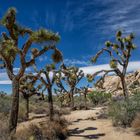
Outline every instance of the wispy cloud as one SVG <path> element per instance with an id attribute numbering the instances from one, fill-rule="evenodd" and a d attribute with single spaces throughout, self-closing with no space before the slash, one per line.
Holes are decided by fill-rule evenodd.
<path id="1" fill-rule="evenodd" d="M 88 66 L 84 67 L 80 67 L 80 69 L 84 71 L 85 75 L 88 74 L 92 74 L 96 72 L 104 69 L 105 70 L 110 70 L 111 69 L 109 65 L 110 64 L 101 64 L 103 65 Z M 128 67 L 127 72 L 132 72 L 137 70 L 140 69 L 140 61 L 133 61 L 129 63 Z M 9 80 L 9 79 L 6 72 L 2 72 L 4 73 L 1 73 L 0 78 L 0 84 L 4 84 L 2 85 L 7 84 L 11 84 L 11 80 Z M 50 75 L 50 79 L 53 75 L 53 74 L 51 71 Z M 83 63 L 81 62 L 77 62 L 78 63 Z M 75 64 L 76 62 L 72 62 Z M 42 77 L 44 77 L 45 78 L 43 74 Z"/>
<path id="2" fill-rule="evenodd" d="M 92 74 L 98 71 L 103 70 L 110 70 L 111 69 L 109 65 L 110 64 L 103 64 L 101 65 L 90 66 L 84 67 L 80 67 L 80 69 L 84 71 L 85 75 L 88 74 Z M 140 69 L 140 61 L 133 61 L 129 63 L 127 71 L 128 72 L 136 71 L 136 70 Z"/>
<path id="3" fill-rule="evenodd" d="M 135 32 L 137 33 L 139 29 L 140 20 L 139 15 L 140 11 L 139 7 L 140 5 L 140 1 L 136 0 L 123 0 L 119 1 L 111 0 L 95 0 L 87 0 L 86 2 L 83 0 L 79 0 L 81 1 L 68 1 L 67 4 L 66 8 L 64 10 L 64 16 L 63 20 L 65 21 L 64 24 L 64 30 L 69 31 L 71 31 L 75 29 L 85 29 L 84 35 L 85 34 L 105 34 L 110 34 L 111 31 L 115 31 L 118 29 L 124 29 L 128 32 Z"/>
<path id="4" fill-rule="evenodd" d="M 67 65 L 73 65 L 73 66 L 77 65 L 88 66 L 89 64 L 89 62 L 84 60 L 72 59 L 64 59 L 64 63 Z"/>
<path id="5" fill-rule="evenodd" d="M 1 70 L 0 73 L 0 84 L 11 84 L 12 83 L 7 74 L 5 70 Z M 19 68 L 14 68 L 14 73 L 16 74 L 19 70 Z M 26 72 L 30 72 L 31 70 L 32 69 L 28 68 L 27 67 Z"/>

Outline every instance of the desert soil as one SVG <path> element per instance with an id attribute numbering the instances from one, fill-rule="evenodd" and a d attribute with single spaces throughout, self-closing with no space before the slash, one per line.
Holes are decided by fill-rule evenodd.
<path id="1" fill-rule="evenodd" d="M 108 119 L 102 118 L 100 117 L 99 119 L 100 114 L 104 108 L 98 107 L 100 108 L 95 108 L 92 110 L 74 111 L 69 115 L 66 116 L 66 119 L 72 124 L 68 127 L 70 134 L 68 140 L 88 140 L 92 139 L 105 140 L 140 140 L 140 137 L 135 135 L 132 129 L 128 128 L 126 129 L 113 127 L 112 125 L 112 121 Z"/>
<path id="2" fill-rule="evenodd" d="M 66 119 L 70 124 L 68 128 L 69 130 L 69 136 L 67 140 L 88 140 L 92 139 L 105 140 L 140 140 L 140 137 L 135 135 L 132 129 L 130 128 L 123 128 L 113 127 L 112 125 L 112 121 L 108 119 L 101 117 L 99 118 L 100 115 L 104 109 L 105 108 L 99 107 L 98 107 L 91 110 L 86 110 L 72 111 L 71 114 L 63 116 L 66 118 Z M 46 116 L 43 115 L 35 116 L 33 114 L 29 116 L 31 116 L 31 120 L 26 122 L 20 123 L 18 126 L 17 131 L 21 131 L 21 129 L 25 129 L 31 124 L 38 124 L 42 123 L 46 121 Z"/>

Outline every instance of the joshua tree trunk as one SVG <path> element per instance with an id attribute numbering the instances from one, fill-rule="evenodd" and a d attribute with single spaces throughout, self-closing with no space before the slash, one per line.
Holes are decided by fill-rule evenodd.
<path id="1" fill-rule="evenodd" d="M 70 93 L 71 95 L 71 108 L 74 108 L 74 100 L 73 93 L 74 95 L 73 91 L 74 92 L 72 88 Z"/>
<path id="2" fill-rule="evenodd" d="M 71 105 L 71 93 L 68 93 L 68 107 L 72 106 Z"/>
<path id="3" fill-rule="evenodd" d="M 61 100 L 60 103 L 61 109 L 63 106 L 63 102 Z"/>
<path id="4" fill-rule="evenodd" d="M 125 79 L 126 78 L 122 76 L 121 79 L 122 88 L 125 99 L 128 99 L 128 92 L 126 83 Z"/>
<path id="5" fill-rule="evenodd" d="M 48 90 L 48 96 L 49 110 L 49 116 L 51 122 L 53 119 L 54 112 L 53 105 L 52 91 L 52 88 L 50 87 L 46 90 Z"/>
<path id="6" fill-rule="evenodd" d="M 85 109 L 87 109 L 87 100 L 86 93 L 84 93 L 84 99 Z"/>
<path id="7" fill-rule="evenodd" d="M 29 97 L 27 97 L 26 100 L 26 120 L 30 119 L 29 118 Z"/>
<path id="8" fill-rule="evenodd" d="M 15 134 L 17 125 L 18 117 L 19 103 L 19 79 L 18 81 L 15 77 L 12 82 L 12 95 L 13 93 L 12 98 L 13 98 L 12 101 L 12 105 L 10 114 L 9 127 L 10 135 L 13 136 Z"/>
<path id="9" fill-rule="evenodd" d="M 71 98 L 72 98 L 71 101 L 71 107 L 74 108 L 74 98 L 72 93 Z"/>

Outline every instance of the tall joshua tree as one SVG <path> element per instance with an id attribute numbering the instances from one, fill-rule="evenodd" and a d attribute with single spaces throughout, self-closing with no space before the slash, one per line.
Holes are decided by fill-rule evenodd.
<path id="1" fill-rule="evenodd" d="M 80 81 L 84 76 L 84 75 L 83 71 L 78 69 L 79 68 L 73 67 L 66 67 L 62 66 L 61 69 L 61 70 L 57 75 L 56 80 L 56 84 L 58 87 L 59 88 L 63 90 L 64 91 L 69 94 L 69 96 L 71 103 L 71 107 L 74 108 L 74 95 L 76 88 L 76 87 Z M 67 89 L 66 86 L 65 87 L 64 83 L 69 86 L 68 87 Z"/>
<path id="2" fill-rule="evenodd" d="M 125 78 L 129 61 L 131 56 L 132 50 L 133 50 L 137 47 L 133 44 L 134 35 L 132 33 L 127 36 L 122 36 L 122 32 L 120 31 L 118 31 L 116 35 L 116 40 L 118 41 L 114 43 L 109 41 L 105 42 L 105 47 L 100 50 L 92 59 L 92 62 L 95 63 L 98 58 L 103 52 L 107 52 L 109 54 L 110 58 L 110 64 L 111 70 L 102 70 L 97 72 L 92 75 L 88 75 L 88 78 L 91 79 L 95 77 L 97 75 L 103 72 L 104 72 L 104 74 L 101 78 L 101 79 L 99 80 L 104 79 L 105 75 L 106 75 L 111 72 L 113 72 L 118 76 L 120 77 L 123 91 L 123 93 L 126 100 L 128 97 L 128 92 L 126 83 Z"/>
<path id="3" fill-rule="evenodd" d="M 0 40 L 0 57 L 1 57 L 3 61 L 8 75 L 10 80 L 12 81 L 12 96 L 13 96 L 12 101 L 11 114 L 10 112 L 9 130 L 12 136 L 13 133 L 14 134 L 16 129 L 18 117 L 19 101 L 19 82 L 20 78 L 24 75 L 26 68 L 30 67 L 36 60 L 39 56 L 43 55 L 46 51 L 50 50 L 54 50 L 54 52 L 53 57 L 57 56 L 55 50 L 56 50 L 55 46 L 56 42 L 58 42 L 60 38 L 58 35 L 45 29 L 40 29 L 36 31 L 23 27 L 20 26 L 16 21 L 16 11 L 14 8 L 10 8 L 6 13 L 4 17 L 1 20 L 1 25 L 3 25 L 7 30 L 7 32 L 2 32 L 2 36 Z M 18 72 L 14 74 L 15 63 L 19 60 L 20 67 Z M 26 39 L 25 43 L 21 46 L 21 43 L 19 46 L 19 42 L 21 38 L 22 38 Z M 35 46 L 31 49 L 32 44 L 37 44 L 35 48 Z M 31 54 L 32 54 L 32 58 L 27 57 Z M 42 43 L 43 47 L 40 47 Z"/>
<path id="4" fill-rule="evenodd" d="M 37 86 L 38 79 L 37 77 L 39 76 L 35 76 L 32 74 L 27 74 L 23 76 L 20 80 L 20 88 L 19 90 L 26 102 L 26 120 L 30 119 L 29 118 L 29 98 L 33 96 L 33 95 L 42 96 L 42 99 L 44 99 L 44 94 L 41 92 L 39 91 L 42 89 L 43 85 L 42 84 L 38 84 Z M 42 92 L 44 90 L 43 88 Z"/>

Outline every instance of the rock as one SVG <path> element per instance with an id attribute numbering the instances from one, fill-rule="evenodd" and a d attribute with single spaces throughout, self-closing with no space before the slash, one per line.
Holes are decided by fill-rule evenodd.
<path id="1" fill-rule="evenodd" d="M 115 75 L 111 75 L 113 76 L 106 76 L 104 79 L 104 81 L 100 81 L 97 85 L 96 83 L 96 90 L 101 91 L 112 93 L 113 93 L 114 96 L 122 95 L 123 91 L 122 93 L 122 88 L 121 81 L 119 77 Z M 128 92 L 131 93 L 133 91 L 140 90 L 140 70 L 135 71 L 137 72 L 130 73 L 125 76 L 127 77 L 125 77 L 128 89 Z"/>

